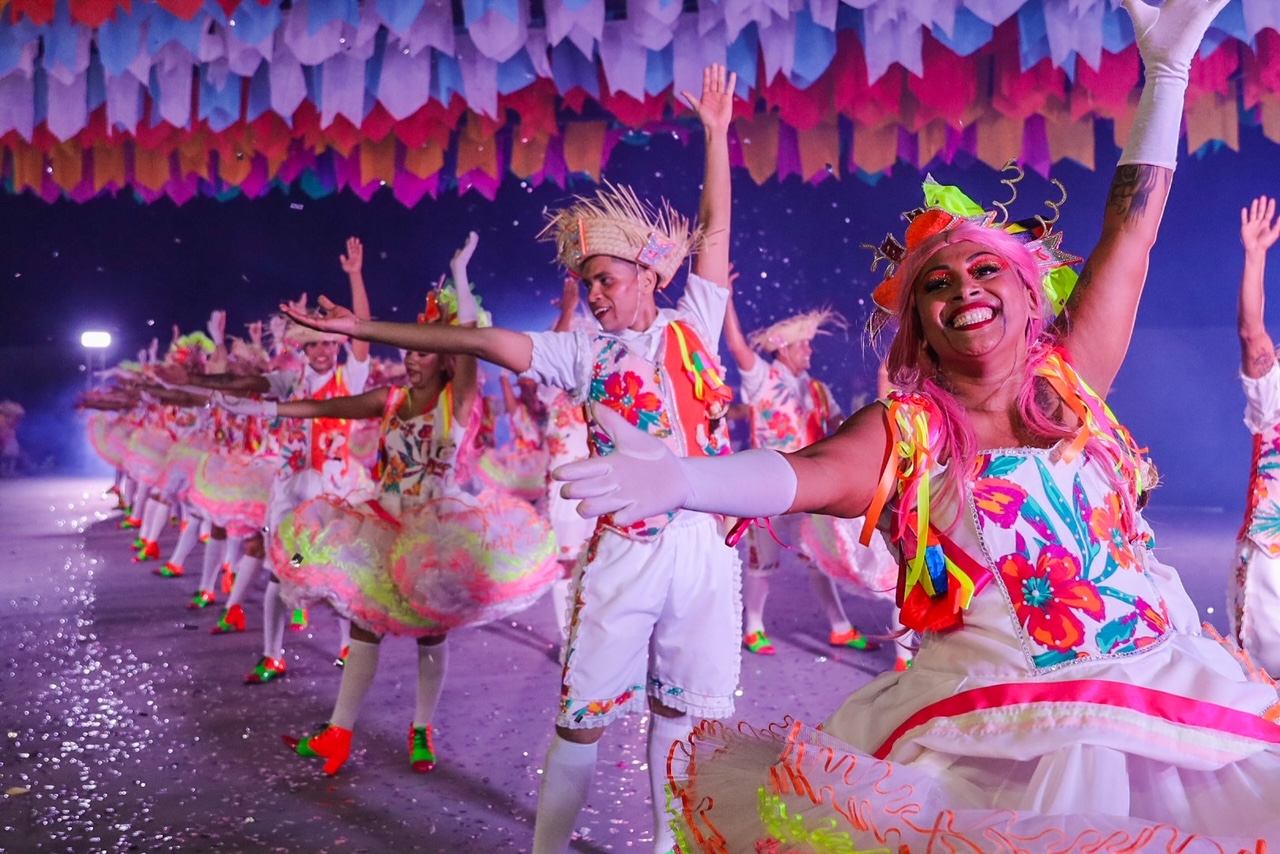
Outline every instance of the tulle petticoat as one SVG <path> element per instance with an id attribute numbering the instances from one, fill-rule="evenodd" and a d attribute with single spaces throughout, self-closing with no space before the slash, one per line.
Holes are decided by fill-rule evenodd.
<path id="1" fill-rule="evenodd" d="M 118 469 L 123 469 L 130 431 L 126 421 L 113 413 L 103 412 L 93 412 L 88 415 L 87 431 L 90 442 L 96 453 L 109 465 Z"/>
<path id="2" fill-rule="evenodd" d="M 476 467 L 476 474 L 486 487 L 515 496 L 531 503 L 539 502 L 547 494 L 547 484 L 549 457 L 545 448 L 522 451 L 512 446 L 487 449 L 481 456 Z"/>
<path id="3" fill-rule="evenodd" d="M 124 460 L 126 473 L 137 481 L 149 487 L 157 487 L 163 474 L 169 452 L 174 443 L 173 437 L 165 430 L 152 427 L 145 427 L 133 431 L 129 438 Z"/>
<path id="4" fill-rule="evenodd" d="M 491 621 L 522 610 L 539 597 L 560 574 L 553 534 L 527 502 L 488 491 L 477 498 L 465 495 L 435 499 L 404 511 L 398 519 L 376 502 L 352 506 L 326 495 L 304 504 L 283 522 L 271 546 L 285 598 L 295 603 L 327 601 L 341 613 L 372 632 L 419 637 L 442 634 L 457 628 Z"/>
<path id="5" fill-rule="evenodd" d="M 278 458 L 256 455 L 238 452 L 207 454 L 197 470 L 188 500 L 198 513 L 208 519 L 216 526 L 224 527 L 230 537 L 244 537 L 260 532 L 265 525 L 272 484 L 279 466 Z"/>
<path id="6" fill-rule="evenodd" d="M 206 456 L 214 452 L 216 446 L 209 440 L 202 437 L 175 441 L 170 450 L 158 486 L 159 491 L 170 501 L 187 501 L 197 473 Z"/>
<path id="7" fill-rule="evenodd" d="M 864 546 L 859 542 L 863 518 L 847 519 L 824 515 L 806 514 L 801 521 L 800 534 L 804 551 L 823 573 L 837 581 L 853 585 L 865 593 L 881 598 L 894 599 L 899 566 L 878 532 L 873 533 L 870 546 Z"/>
<path id="8" fill-rule="evenodd" d="M 947 852 L 1042 854 L 1073 852 L 1221 852 L 1262 852 L 1280 840 L 1280 822 L 1270 804 L 1280 760 L 1270 751 L 1214 771 L 1185 769 L 1112 750 L 1069 745 L 1041 760 L 1022 763 L 1016 785 L 1042 786 L 1047 790 L 1064 783 L 1093 791 L 1084 798 L 1103 807 L 1092 813 L 997 809 L 968 806 L 942 783 L 945 776 L 927 765 L 915 767 L 877 759 L 811 727 L 789 719 L 765 730 L 702 721 L 687 741 L 674 744 L 669 755 L 674 821 L 684 854 L 791 854 Z M 1195 798 L 1216 815 L 1211 828 L 1197 832 L 1186 829 L 1186 799 Z M 1144 791 L 1145 810 L 1162 801 L 1165 816 L 1142 818 L 1113 813 L 1130 805 L 1130 791 Z M 1012 764 L 1002 761 L 990 785 L 997 786 Z"/>

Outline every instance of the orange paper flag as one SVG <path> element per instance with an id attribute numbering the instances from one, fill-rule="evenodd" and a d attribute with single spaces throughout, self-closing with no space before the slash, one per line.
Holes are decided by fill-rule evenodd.
<path id="1" fill-rule="evenodd" d="M 749 118 L 738 118 L 733 121 L 742 149 L 744 159 L 751 177 L 760 186 L 777 172 L 779 121 L 777 114 L 766 113 Z"/>
<path id="2" fill-rule="evenodd" d="M 600 121 L 586 121 L 567 123 L 564 136 L 564 150 L 566 165 L 570 171 L 586 173 L 596 181 L 600 180 L 601 175 L 604 140 L 607 123 Z"/>

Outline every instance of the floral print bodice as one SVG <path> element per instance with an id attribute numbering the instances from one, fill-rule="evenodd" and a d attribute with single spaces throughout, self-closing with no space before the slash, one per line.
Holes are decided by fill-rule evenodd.
<path id="1" fill-rule="evenodd" d="M 424 501 L 457 492 L 456 479 L 456 463 L 460 440 L 465 431 L 452 416 L 452 393 L 447 387 L 439 396 L 434 406 L 419 416 L 404 419 L 396 412 L 408 398 L 409 390 L 401 387 L 391 389 L 383 418 L 381 445 L 376 473 L 379 493 Z"/>
<path id="2" fill-rule="evenodd" d="M 556 394 L 547 404 L 547 416 L 546 439 L 549 456 L 549 467 L 553 469 L 562 464 L 582 459 L 587 455 L 587 425 L 584 406 L 574 404 L 568 393 L 558 389 Z"/>
<path id="3" fill-rule="evenodd" d="M 776 363 L 770 363 L 766 380 L 759 396 L 751 402 L 753 447 L 789 452 L 797 451 L 820 440 L 826 435 L 826 425 L 831 410 L 829 390 L 823 383 L 803 376 L 797 395 Z"/>
<path id="4" fill-rule="evenodd" d="M 975 475 L 965 485 L 965 505 L 950 538 L 955 547 L 964 548 L 988 571 L 993 582 L 978 597 L 1003 596 L 1005 609 L 999 625 L 981 627 L 1013 633 L 1032 670 L 1043 671 L 1082 661 L 1137 653 L 1162 641 L 1170 633 L 1169 609 L 1145 569 L 1148 542 L 1125 537 L 1120 499 L 1100 463 L 1086 453 L 1067 463 L 1058 459 L 1059 449 L 1019 449 L 984 452 L 977 457 Z M 985 609 L 972 609 L 966 617 L 966 627 L 982 622 Z M 951 486 L 944 477 L 939 488 Z"/>
<path id="5" fill-rule="evenodd" d="M 1253 455 L 1246 515 L 1241 537 L 1246 537 L 1274 557 L 1280 557 L 1280 424 L 1269 427 L 1253 437 Z"/>
<path id="6" fill-rule="evenodd" d="M 279 417 L 275 420 L 271 433 L 271 450 L 281 458 L 281 474 L 286 476 L 311 468 L 324 471 L 327 463 L 334 462 L 344 470 L 351 464 L 349 444 L 350 424 L 349 420 L 330 418 L 300 419 Z M 301 379 L 289 400 L 313 399 L 324 400 L 350 396 L 343 368 L 338 366 L 329 381 L 311 395 L 304 394 Z"/>

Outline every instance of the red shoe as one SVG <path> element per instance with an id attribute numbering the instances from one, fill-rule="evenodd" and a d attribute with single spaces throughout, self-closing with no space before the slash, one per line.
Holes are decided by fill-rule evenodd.
<path id="1" fill-rule="evenodd" d="M 847 647 L 859 650 L 874 650 L 879 648 L 880 644 L 865 637 L 854 627 L 843 633 L 832 630 L 829 641 L 830 646 Z"/>
<path id="2" fill-rule="evenodd" d="M 194 596 L 192 600 L 188 603 L 187 608 L 191 610 L 202 609 L 214 604 L 216 600 L 215 594 L 211 591 L 203 590 L 199 590 Z"/>
<path id="3" fill-rule="evenodd" d="M 221 570 L 221 589 L 224 595 L 230 595 L 234 587 L 235 577 L 235 573 L 231 571 L 230 564 L 224 563 Z"/>
<path id="4" fill-rule="evenodd" d="M 339 656 L 334 661 L 334 666 L 341 668 L 345 667 L 350 653 L 350 645 L 344 645 L 341 650 Z"/>
<path id="5" fill-rule="evenodd" d="M 170 578 L 182 577 L 184 574 L 184 568 L 180 565 L 175 564 L 171 562 L 167 562 L 162 566 L 153 570 L 153 574 L 161 577 Z"/>
<path id="6" fill-rule="evenodd" d="M 227 608 L 215 626 L 211 628 L 211 634 L 225 634 L 246 631 L 246 620 L 242 606 L 235 604 Z"/>
<path id="7" fill-rule="evenodd" d="M 140 528 L 142 524 L 142 520 L 128 515 L 125 519 L 118 524 L 118 528 L 122 530 L 135 529 Z"/>
<path id="8" fill-rule="evenodd" d="M 319 732 L 311 736 L 301 739 L 291 736 L 282 736 L 282 741 L 301 756 L 311 758 L 323 758 L 327 761 L 323 767 L 324 772 L 331 776 L 335 775 L 349 757 L 351 747 L 352 731 L 331 725 L 327 725 Z"/>
<path id="9" fill-rule="evenodd" d="M 743 640 L 744 647 L 755 654 L 771 656 L 776 654 L 776 649 L 764 631 L 761 630 L 745 636 Z"/>
<path id="10" fill-rule="evenodd" d="M 411 768 L 418 773 L 426 773 L 432 771 L 436 767 L 437 759 L 434 749 L 432 724 L 428 724 L 424 727 L 411 726 L 409 733 L 409 747 Z"/>
<path id="11" fill-rule="evenodd" d="M 309 621 L 308 611 L 304 608 L 298 608 L 293 611 L 289 626 L 290 630 L 297 632 L 303 631 L 307 628 Z"/>
<path id="12" fill-rule="evenodd" d="M 169 520 L 169 525 L 172 527 L 177 527 L 181 525 L 181 530 L 186 531 L 186 521 L 176 516 L 171 516 Z"/>
<path id="13" fill-rule="evenodd" d="M 908 659 L 899 658 L 895 659 L 894 672 L 904 672 L 911 668 L 913 663 L 913 659 Z"/>
<path id="14" fill-rule="evenodd" d="M 279 680 L 287 676 L 287 668 L 284 660 L 264 656 L 250 673 L 245 676 L 245 684 L 265 684 Z"/>
<path id="15" fill-rule="evenodd" d="M 154 541 L 144 541 L 144 544 L 137 554 L 133 559 L 134 563 L 146 562 L 160 559 L 160 548 L 158 542 Z"/>
<path id="16" fill-rule="evenodd" d="M 201 534 L 198 538 L 198 542 L 202 545 L 206 545 L 210 540 L 210 534 Z"/>

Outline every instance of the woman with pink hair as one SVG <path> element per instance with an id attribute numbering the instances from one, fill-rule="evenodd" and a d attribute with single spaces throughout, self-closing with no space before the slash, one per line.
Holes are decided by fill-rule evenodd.
<path id="1" fill-rule="evenodd" d="M 1270 795 L 1280 775 L 1280 706 L 1275 685 L 1232 644 L 1205 634 L 1175 572 L 1153 558 L 1153 538 L 1139 511 L 1147 470 L 1140 448 L 1103 402 L 1125 357 L 1173 172 L 1189 63 L 1223 0 L 1169 0 L 1159 8 L 1126 0 L 1146 69 L 1146 87 L 1106 205 L 1100 241 L 1076 283 L 1058 235 L 1044 219 L 1019 223 L 983 210 L 953 188 L 926 183 L 927 208 L 912 219 L 904 245 L 890 238 L 879 249 L 897 267 L 875 293 L 878 304 L 896 313 L 897 330 L 887 357 L 894 393 L 855 414 L 835 435 L 791 454 L 761 449 L 721 458 L 680 459 L 606 410 L 594 415 L 615 441 L 615 454 L 562 467 L 557 473 L 585 516 L 612 512 L 618 524 L 676 508 L 757 518 L 788 512 L 868 517 L 864 538 L 879 528 L 899 555 L 898 599 L 904 624 L 923 635 L 913 668 L 877 677 L 816 728 L 790 720 L 763 731 L 705 722 L 667 758 L 682 852 L 903 850 L 1043 851 L 1148 850 L 1260 850 L 1280 833 Z"/>

